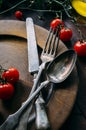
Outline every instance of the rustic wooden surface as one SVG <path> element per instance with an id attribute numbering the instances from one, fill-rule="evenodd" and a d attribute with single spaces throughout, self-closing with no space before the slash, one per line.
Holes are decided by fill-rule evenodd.
<path id="1" fill-rule="evenodd" d="M 71 107 L 71 111 L 70 112 L 67 116 L 66 121 L 65 119 L 61 126 L 58 127 L 60 127 L 59 130 L 86 130 L 86 93 L 85 95 L 86 91 L 86 81 L 85 83 L 86 77 L 86 62 L 85 58 L 78 57 L 77 64 L 78 75 L 79 79 L 78 92 L 73 107 Z M 38 19 L 38 15 L 40 15 L 36 12 L 26 11 L 24 13 L 25 18 L 28 17 L 32 17 L 34 20 L 35 24 L 36 24 L 43 27 L 47 29 L 49 29 L 49 26 L 50 22 L 54 17 L 54 15 L 50 14 L 45 14 L 44 19 L 42 20 Z M 78 34 L 76 26 L 72 23 L 71 23 L 70 19 L 69 19 L 65 17 L 64 19 L 66 26 L 71 27 L 73 31 L 73 37 L 70 44 L 70 42 L 64 44 L 69 48 L 72 48 L 74 44 L 75 40 L 76 42 L 78 38 L 79 40 L 79 34 Z M 0 18 L 1 20 L 5 19 L 3 20 L 10 20 L 8 19 L 16 20 L 16 19 L 13 14 L 13 12 L 8 14 L 8 13 L 4 15 L 1 15 Z M 85 24 L 82 24 L 84 23 L 86 23 L 86 20 L 81 17 L 80 16 L 79 20 L 81 24 L 80 27 L 85 36 L 86 36 L 86 26 L 83 25 Z M 9 112 L 10 108 L 8 107 L 10 103 L 9 103 L 5 105 Z M 25 89 L 26 87 L 27 89 L 27 87 L 26 83 L 22 83 L 22 82 L 20 83 L 25 85 L 24 86 L 26 85 Z M 63 91 L 64 93 L 64 87 L 61 87 L 63 88 L 59 91 Z M 59 124 L 58 122 L 58 118 L 60 118 L 58 114 L 57 119 L 58 126 Z M 60 95 L 60 93 L 61 92 L 57 91 L 58 95 Z M 64 113 L 64 108 L 63 106 L 63 110 L 61 114 Z M 4 116 L 0 115 L 1 119 L 3 119 L 3 117 Z M 77 79 L 75 77 L 73 82 Z M 53 116 L 53 112 L 55 112 L 54 108 L 52 114 Z M 0 120 L 0 124 L 2 121 L 3 120 Z M 65 84 L 68 85 L 68 82 Z M 56 108 L 59 109 L 59 106 Z M 30 86 L 33 84 L 28 85 Z M 68 89 L 70 89 L 69 86 Z M 82 21 L 84 22 L 82 23 Z M 69 100 L 68 98 L 67 100 Z M 71 81 L 72 83 L 72 80 Z M 67 91 L 67 88 L 66 89 Z M 8 116 L 8 113 L 7 114 Z M 55 122 L 54 123 L 55 125 Z"/>

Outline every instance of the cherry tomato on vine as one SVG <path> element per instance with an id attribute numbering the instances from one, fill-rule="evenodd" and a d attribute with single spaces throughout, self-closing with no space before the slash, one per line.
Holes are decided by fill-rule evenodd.
<path id="1" fill-rule="evenodd" d="M 79 41 L 81 40 L 77 41 L 74 45 L 74 49 L 79 56 L 86 56 L 86 41 L 83 40 Z"/>
<path id="2" fill-rule="evenodd" d="M 13 96 L 14 92 L 14 86 L 11 84 L 9 83 L 5 83 L 7 84 L 0 84 L 0 99 L 5 100 L 9 99 Z"/>
<path id="3" fill-rule="evenodd" d="M 55 19 L 51 21 L 53 22 L 50 23 L 50 27 L 54 29 L 59 25 L 65 26 L 64 25 L 64 24 L 62 20 L 58 18 Z"/>
<path id="4" fill-rule="evenodd" d="M 62 28 L 60 32 L 60 39 L 65 42 L 70 40 L 72 36 L 72 30 L 69 28 Z"/>
<path id="5" fill-rule="evenodd" d="M 15 68 L 9 68 L 8 70 L 2 73 L 2 79 L 4 79 L 8 82 L 13 84 L 17 81 L 19 80 L 19 71 Z"/>
<path id="6" fill-rule="evenodd" d="M 15 17 L 18 19 L 22 19 L 23 15 L 24 14 L 20 11 L 16 11 L 15 13 Z"/>

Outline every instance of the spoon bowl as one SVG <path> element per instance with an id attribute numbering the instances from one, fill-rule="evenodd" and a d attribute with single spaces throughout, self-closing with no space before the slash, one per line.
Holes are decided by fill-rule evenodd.
<path id="1" fill-rule="evenodd" d="M 77 59 L 77 55 L 74 50 L 69 50 L 65 52 L 64 52 L 55 58 L 47 67 L 46 71 L 47 77 L 50 82 L 59 83 L 64 81 L 69 75 L 72 71 L 75 65 L 76 59 Z"/>

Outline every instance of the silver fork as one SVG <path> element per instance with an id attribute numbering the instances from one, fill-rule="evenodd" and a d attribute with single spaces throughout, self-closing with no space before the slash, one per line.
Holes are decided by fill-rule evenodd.
<path id="1" fill-rule="evenodd" d="M 59 35 L 58 31 L 59 33 L 59 28 L 55 30 L 51 28 L 50 29 L 49 34 L 46 42 L 42 52 L 41 55 L 42 65 L 41 63 L 40 69 L 44 69 L 47 62 L 48 62 L 54 59 L 55 56 L 57 51 L 59 40 Z M 44 129 L 42 130 L 47 130 L 50 126 L 46 111 L 45 110 L 45 102 L 42 96 L 42 93 L 37 99 L 35 103 L 36 115 L 36 122 L 35 120 L 36 124 L 36 129 L 38 130 L 42 129 L 40 130 Z M 57 38 L 57 32 L 58 34 L 58 41 Z"/>
<path id="2" fill-rule="evenodd" d="M 40 59 L 41 57 L 42 64 L 40 65 L 38 74 L 36 78 L 35 84 L 37 85 L 43 70 L 45 69 L 45 67 L 46 63 L 53 60 L 56 54 L 59 42 L 59 33 L 57 32 L 60 32 L 60 26 L 59 26 L 55 29 L 57 30 L 55 30 L 50 27 L 49 33 L 44 47 L 42 51 L 41 55 Z M 58 40 L 57 37 L 57 33 L 58 35 Z"/>
<path id="3" fill-rule="evenodd" d="M 33 84 L 34 91 L 35 91 L 39 81 L 41 75 L 45 67 L 46 63 L 52 60 L 53 60 L 53 59 L 55 56 L 57 48 L 59 42 L 59 38 L 58 36 L 58 41 L 57 38 L 56 37 L 58 32 L 58 28 L 57 30 L 54 36 L 54 30 L 50 29 L 50 31 L 47 41 L 43 50 L 41 56 L 42 63 L 40 67 L 39 72 L 35 81 L 34 86 Z M 22 107 L 21 105 L 21 107 L 18 111 L 13 114 L 9 115 L 9 116 L 4 123 L 0 126 L 0 130 L 13 130 L 13 129 L 15 130 L 17 127 L 19 122 L 21 125 L 20 121 L 21 123 L 21 116 L 24 116 L 25 113 L 27 117 L 26 118 L 28 117 L 28 114 L 26 114 L 29 109 L 28 107 L 33 98 L 30 99 L 30 96 L 26 101 Z M 57 41 L 56 43 L 56 39 Z"/>

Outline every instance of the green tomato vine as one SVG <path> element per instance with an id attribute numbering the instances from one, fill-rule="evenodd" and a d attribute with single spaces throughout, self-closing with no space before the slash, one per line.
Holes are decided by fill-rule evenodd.
<path id="1" fill-rule="evenodd" d="M 0 14 L 3 14 L 16 8 L 24 9 L 27 10 L 25 9 L 39 12 L 49 12 L 57 14 L 60 12 L 66 11 L 65 12 L 69 18 L 70 16 L 71 18 L 70 11 L 72 8 L 70 5 L 70 0 L 62 0 L 64 1 L 60 0 L 61 1 L 55 0 L 21 0 L 23 1 L 19 0 L 21 1 L 17 0 L 18 1 L 14 0 L 17 2 L 10 3 L 10 0 L 6 0 L 8 7 L 10 8 L 8 8 L 4 10 L 4 8 L 1 12 L 0 10 Z M 0 0 L 0 6 L 4 2 L 5 0 Z M 60 9 L 57 8 L 58 6 L 59 8 Z"/>

